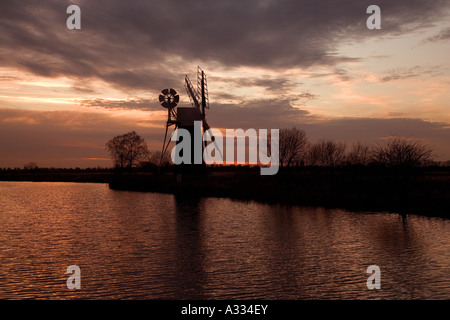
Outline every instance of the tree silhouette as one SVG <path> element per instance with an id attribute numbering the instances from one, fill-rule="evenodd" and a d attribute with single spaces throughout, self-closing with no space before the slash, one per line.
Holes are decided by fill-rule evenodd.
<path id="1" fill-rule="evenodd" d="M 432 149 L 426 145 L 421 144 L 418 140 L 413 140 L 400 137 L 391 137 L 383 144 L 378 143 L 373 152 L 373 159 L 375 162 L 388 167 L 402 167 L 421 166 L 426 164 L 432 160 Z"/>
<path id="2" fill-rule="evenodd" d="M 131 168 L 135 166 L 141 161 L 145 160 L 148 156 L 149 152 L 146 145 L 145 140 L 138 135 L 134 130 L 125 134 L 116 136 L 110 140 L 106 144 L 106 149 L 110 154 L 113 160 L 116 167 L 121 169 L 125 168 Z"/>
<path id="3" fill-rule="evenodd" d="M 305 153 L 307 142 L 306 135 L 304 131 L 294 127 L 287 129 L 281 129 L 279 133 L 279 157 L 280 165 L 287 167 L 298 165 L 303 159 Z"/>
<path id="4" fill-rule="evenodd" d="M 345 154 L 346 146 L 344 143 L 339 143 L 332 140 L 325 140 L 323 139 L 318 142 L 310 145 L 308 155 L 308 161 L 309 165 L 316 166 L 338 166 L 343 165 L 346 157 L 346 152 Z"/>
<path id="5" fill-rule="evenodd" d="M 29 162 L 24 165 L 24 170 L 37 170 L 38 168 L 38 164 L 35 162 Z"/>
<path id="6" fill-rule="evenodd" d="M 361 142 L 356 142 L 356 143 L 352 145 L 352 147 L 346 156 L 346 161 L 345 161 L 347 165 L 352 165 L 365 166 L 369 164 L 372 158 L 372 150 L 371 146 Z"/>

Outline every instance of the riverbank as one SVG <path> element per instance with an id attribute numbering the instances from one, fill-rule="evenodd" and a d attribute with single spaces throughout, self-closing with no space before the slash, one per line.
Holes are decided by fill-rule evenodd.
<path id="1" fill-rule="evenodd" d="M 250 170 L 214 172 L 202 177 L 189 176 L 177 177 L 172 174 L 160 175 L 126 174 L 113 176 L 109 186 L 113 189 L 120 190 L 130 190 L 146 192 L 158 192 L 175 194 L 180 197 L 227 197 L 233 199 L 264 202 L 263 203 L 309 206 L 317 206 L 329 208 L 339 208 L 360 211 L 381 211 L 396 212 L 406 214 L 417 214 L 427 216 L 450 217 L 450 170 L 427 170 L 417 169 L 397 170 L 361 168 L 305 168 L 291 171 L 282 171 L 275 176 L 259 176 L 259 170 Z"/>
<path id="2" fill-rule="evenodd" d="M 0 181 L 94 182 L 99 183 L 108 183 L 111 189 L 144 192 L 153 192 L 174 194 L 178 197 L 225 197 L 239 200 L 265 202 L 263 203 L 339 208 L 357 211 L 383 211 L 450 218 L 450 168 L 433 168 L 397 169 L 356 167 L 342 168 L 327 168 L 321 167 L 299 168 L 291 170 L 281 170 L 276 176 L 260 176 L 259 168 L 239 167 L 231 168 L 208 168 L 208 173 L 203 176 L 177 176 L 169 169 L 158 176 L 151 171 L 124 172 L 119 174 L 109 169 L 98 170 L 94 169 L 83 170 L 79 169 L 46 170 L 42 169 L 33 171 L 17 170 L 0 170 Z"/>
<path id="3" fill-rule="evenodd" d="M 15 169 L 5 170 L 0 170 L 0 181 L 20 181 L 43 182 L 77 182 L 100 183 L 109 183 L 114 174 L 113 170 L 109 169 L 103 169 L 99 170 L 95 169 L 47 169 L 26 170 Z"/>

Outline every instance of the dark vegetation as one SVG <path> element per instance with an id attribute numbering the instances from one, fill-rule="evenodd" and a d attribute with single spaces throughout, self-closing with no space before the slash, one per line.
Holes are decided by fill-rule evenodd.
<path id="1" fill-rule="evenodd" d="M 406 214 L 418 214 L 432 216 L 449 217 L 450 207 L 450 167 L 404 168 L 356 167 L 306 167 L 284 168 L 275 176 L 260 176 L 259 168 L 244 166 L 239 167 L 209 167 L 207 176 L 186 176 L 178 177 L 169 171 L 161 175 L 138 173 L 132 173 L 113 176 L 110 185 L 111 189 L 171 193 L 187 197 L 226 197 L 242 200 L 251 200 L 269 203 L 279 203 L 289 205 L 318 206 L 333 208 L 342 208 L 352 210 L 396 212 Z"/>
<path id="2" fill-rule="evenodd" d="M 135 167 L 140 163 L 144 161 L 148 158 L 149 154 L 145 140 L 138 135 L 134 130 L 125 134 L 116 136 L 108 141 L 106 144 L 106 149 L 109 153 L 114 162 L 115 167 L 122 169 L 127 168 L 129 169 Z"/>
<path id="3" fill-rule="evenodd" d="M 0 169 L 0 181 L 23 181 L 46 182 L 80 182 L 103 183 L 109 183 L 115 171 L 114 169 L 108 168 L 89 168 L 85 169 L 77 168 L 72 169 L 62 168 L 39 168 L 37 167 L 33 169 L 8 168 Z"/>

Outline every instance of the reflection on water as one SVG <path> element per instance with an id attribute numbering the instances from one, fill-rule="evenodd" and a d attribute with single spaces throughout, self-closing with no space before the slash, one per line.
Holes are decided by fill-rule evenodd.
<path id="1" fill-rule="evenodd" d="M 0 182 L 0 299 L 40 298 L 127 299 L 450 299 L 450 220 L 392 214 L 354 213 L 338 210 L 265 205 L 252 202 L 247 203 L 223 199 L 183 199 L 170 195 L 113 191 L 103 184 Z M 66 288 L 66 267 L 77 264 L 81 269 L 81 290 L 71 291 Z M 368 290 L 366 268 L 373 263 L 381 268 L 381 290 Z"/>

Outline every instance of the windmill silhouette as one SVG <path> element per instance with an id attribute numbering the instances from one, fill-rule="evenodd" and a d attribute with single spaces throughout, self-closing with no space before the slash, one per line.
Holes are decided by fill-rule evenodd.
<path id="1" fill-rule="evenodd" d="M 192 138 L 194 135 L 194 122 L 201 121 L 204 135 L 211 128 L 206 120 L 206 109 L 209 109 L 209 102 L 206 75 L 202 69 L 198 66 L 197 71 L 197 88 L 194 88 L 188 76 L 185 77 L 185 87 L 188 95 L 193 107 L 176 107 L 179 101 L 179 96 L 174 89 L 163 89 L 159 97 L 162 106 L 168 109 L 168 117 L 166 123 L 166 128 L 160 162 L 160 167 L 164 155 L 167 151 L 168 146 L 170 143 L 171 139 L 167 140 L 168 129 L 170 126 L 174 126 L 174 131 L 178 128 L 183 128 L 190 132 Z M 198 172 L 198 165 L 194 165 L 194 146 L 195 142 L 191 138 L 191 162 L 190 169 L 184 171 Z M 211 133 L 211 141 L 216 144 L 216 150 L 221 153 L 220 149 L 216 143 L 213 135 Z M 202 154 L 203 156 L 203 149 L 207 146 L 206 140 L 203 145 L 203 137 L 202 140 Z M 205 167 L 205 163 L 203 157 L 201 167 Z"/>

